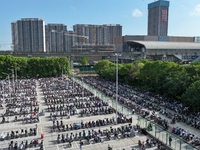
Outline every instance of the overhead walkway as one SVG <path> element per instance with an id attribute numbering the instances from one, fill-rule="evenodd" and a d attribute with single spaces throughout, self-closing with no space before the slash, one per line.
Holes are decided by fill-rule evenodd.
<path id="1" fill-rule="evenodd" d="M 159 140 L 160 141 L 170 149 L 175 150 L 196 150 L 198 149 L 194 147 L 177 136 L 174 135 L 167 131 L 162 129 L 159 125 L 153 123 L 146 119 L 141 117 L 142 116 L 136 115 L 137 114 L 132 115 L 132 110 L 131 110 L 124 106 L 119 103 L 117 108 L 116 102 L 115 99 L 113 99 L 105 95 L 105 94 L 91 86 L 85 83 L 81 80 L 77 78 L 73 78 L 74 81 L 78 83 L 91 92 L 98 97 L 105 101 L 111 106 L 116 109 L 116 106 L 118 111 L 119 112 L 123 114 L 128 117 L 132 116 L 133 120 L 137 118 L 137 124 L 139 124 L 141 128 L 142 128 L 146 129 L 147 133 L 151 136 Z M 151 122 L 152 128 L 152 130 L 148 130 L 148 126 Z M 172 139 L 171 144 L 169 141 L 169 137 L 173 138 Z"/>

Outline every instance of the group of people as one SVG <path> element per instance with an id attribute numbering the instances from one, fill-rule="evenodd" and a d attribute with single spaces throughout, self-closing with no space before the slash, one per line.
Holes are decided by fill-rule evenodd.
<path id="1" fill-rule="evenodd" d="M 37 127 L 32 128 L 28 127 L 30 128 L 25 127 L 23 123 L 29 123 L 38 122 L 39 120 L 39 107 L 37 99 L 36 83 L 36 79 L 19 79 L 17 80 L 12 80 L 11 82 L 8 80 L 2 80 L 0 83 L 0 102 L 2 109 L 2 113 L 1 115 L 2 119 L 2 123 L 6 123 L 17 122 L 22 121 L 22 123 L 24 127 L 19 127 L 15 126 L 11 129 L 7 129 L 4 132 L 2 128 L 2 133 L 5 133 L 6 135 L 2 140 L 8 140 L 12 139 L 8 147 L 11 149 L 23 149 L 31 145 L 31 141 L 29 144 L 28 141 L 19 143 L 17 142 L 12 141 L 17 138 L 31 136 L 36 136 L 37 134 Z"/>
<path id="2" fill-rule="evenodd" d="M 183 105 L 181 102 L 174 101 L 159 95 L 155 95 L 147 91 L 144 91 L 138 90 L 138 92 L 142 92 L 143 93 L 142 95 L 144 99 L 149 100 L 153 98 L 153 102 L 158 104 L 164 108 L 167 109 L 171 110 L 175 113 L 173 114 L 170 115 L 175 118 L 177 121 L 181 121 L 198 129 L 200 129 L 200 112 L 196 111 L 194 111 L 188 106 Z M 165 112 L 166 114 L 166 111 Z"/>
<path id="3" fill-rule="evenodd" d="M 67 116 L 68 119 L 69 117 L 75 115 L 80 114 L 82 117 L 86 115 L 88 116 L 92 115 L 105 114 L 110 114 L 116 111 L 112 108 L 105 102 L 86 89 L 82 87 L 81 88 L 81 84 L 75 83 L 70 79 L 57 78 L 57 79 L 50 78 L 46 78 L 44 79 L 39 79 L 40 85 L 42 88 L 43 93 L 45 96 L 45 102 L 47 106 L 47 110 L 52 113 L 50 113 L 50 118 L 53 119 L 57 117 L 62 117 Z M 72 88 L 75 87 L 75 89 Z"/>
<path id="4" fill-rule="evenodd" d="M 36 95 L 37 97 L 36 86 L 36 80 L 34 79 L 20 79 L 22 80 L 18 80 L 13 83 L 10 84 L 8 80 L 4 80 L 0 85 L 1 92 L 0 93 L 0 103 L 4 110 L 2 114 L 2 123 L 10 122 L 10 118 L 13 118 L 12 122 L 13 121 L 24 121 L 31 120 L 35 118 L 39 120 L 37 114 L 37 113 L 39 110 L 38 103 L 37 105 L 37 100 Z M 7 117 L 7 121 L 6 119 L 5 117 Z"/>
<path id="5" fill-rule="evenodd" d="M 191 114 L 190 116 L 188 112 L 190 111 L 189 107 L 185 106 L 184 106 L 180 103 L 175 102 L 171 102 L 168 100 L 159 95 L 154 95 L 151 93 L 147 91 L 143 91 L 136 89 L 134 89 L 130 86 L 122 84 L 119 84 L 119 90 L 118 94 L 119 94 L 118 98 L 118 102 L 133 110 L 133 113 L 138 112 L 136 113 L 140 114 L 142 110 L 150 111 L 155 110 L 153 111 L 159 112 L 162 108 L 165 112 L 169 109 L 172 111 L 174 111 L 174 115 L 170 118 L 172 122 L 175 117 L 185 115 L 186 117 L 184 118 L 192 118 L 190 117 L 193 116 L 193 123 L 192 125 L 198 129 L 197 124 L 199 124 L 198 120 L 200 119 L 200 112 L 192 112 L 192 115 Z M 83 78 L 84 82 L 85 82 L 96 88 L 108 96 L 115 98 L 116 86 L 114 82 L 110 81 L 108 81 L 100 77 L 96 76 L 94 77 L 85 77 Z M 160 124 L 161 125 L 166 129 L 168 129 L 169 125 L 168 120 L 164 118 L 164 120 L 161 116 L 155 115 L 154 116 L 154 122 L 156 118 L 156 123 Z M 190 133 L 192 134 L 192 138 L 190 142 L 194 140 L 196 141 L 200 139 L 199 138 L 197 134 L 196 136 L 195 133 Z M 199 143 L 199 140 L 198 142 L 195 143 Z"/>
<path id="6" fill-rule="evenodd" d="M 110 114 L 116 111 L 108 105 L 108 103 L 102 100 L 86 89 L 82 88 L 78 83 L 73 83 L 71 79 L 53 78 L 46 78 L 44 79 L 39 79 L 39 83 L 42 88 L 43 93 L 47 110 L 53 118 L 54 115 L 57 116 L 56 120 L 53 119 L 53 131 L 59 131 L 59 135 L 57 138 L 57 140 L 59 143 L 63 141 L 68 141 L 70 146 L 72 140 L 70 140 L 70 134 L 68 134 L 60 133 L 61 132 L 71 131 L 79 129 L 91 129 L 98 126 L 107 126 L 111 123 L 114 126 L 116 120 L 111 118 L 107 120 L 100 119 L 93 121 L 75 122 L 70 124 L 65 122 L 62 116 L 63 113 L 75 117 L 76 113 L 84 115 L 87 114 L 87 115 L 98 114 L 98 112 L 103 112 L 106 114 Z M 132 118 L 127 117 L 120 113 L 118 113 L 117 122 L 123 124 L 128 123 L 132 123 Z M 77 139 L 78 135 L 74 134 L 73 138 Z M 124 134 L 125 137 L 129 135 L 126 131 Z M 100 139 L 97 138 L 93 138 L 96 142 Z M 77 89 L 73 89 L 74 86 Z M 90 119 L 91 120 L 92 116 Z M 83 143 L 83 138 L 82 141 Z"/>
<path id="7" fill-rule="evenodd" d="M 111 138 L 115 140 L 115 139 L 122 138 L 132 137 L 135 136 L 136 132 L 140 131 L 139 130 L 139 126 L 135 125 L 128 124 L 120 127 L 114 127 L 110 126 L 110 128 L 104 128 L 104 130 L 98 129 L 91 129 L 83 130 L 79 132 L 76 132 L 66 133 L 66 136 L 63 132 L 62 134 L 59 133 L 57 137 L 57 142 L 58 144 L 62 142 L 62 143 L 69 142 L 69 144 L 70 146 L 73 141 L 77 141 L 80 140 L 81 142 L 85 141 L 88 144 L 90 144 L 90 142 L 92 139 L 94 143 L 97 143 L 102 141 L 103 140 L 111 140 Z M 84 144 L 82 143 L 81 147 Z"/>
<path id="8" fill-rule="evenodd" d="M 101 110 L 105 110 L 110 113 L 116 110 L 109 109 L 108 104 L 101 100 L 79 84 L 70 79 L 56 78 L 42 78 L 38 80 L 43 92 L 45 96 L 45 102 L 47 106 L 47 110 L 51 113 L 50 118 L 54 116 L 67 116 L 69 119 L 71 115 L 79 114 L 92 114 L 95 112 L 100 112 Z M 198 129 L 200 128 L 200 112 L 193 112 L 189 114 L 190 108 L 181 104 L 177 102 L 173 102 L 159 95 L 154 95 L 147 91 L 142 91 L 138 89 L 134 89 L 127 85 L 123 84 L 119 84 L 118 97 L 118 102 L 127 107 L 131 109 L 133 113 L 137 113 L 141 115 L 152 117 L 155 122 L 161 125 L 168 130 L 169 125 L 168 121 L 154 114 L 144 112 L 145 109 L 153 110 L 155 112 L 159 112 L 162 110 L 163 115 L 169 109 L 174 112 L 174 114 L 171 121 L 176 123 L 176 120 L 183 121 L 189 124 Z M 27 109 L 24 108 L 30 108 L 30 110 L 25 112 L 30 112 L 31 116 L 37 117 L 39 122 L 39 115 L 38 117 L 39 108 L 37 103 L 36 94 L 37 96 L 36 87 L 36 79 L 25 79 L 23 80 L 19 80 L 13 89 L 15 94 L 10 95 L 10 87 L 6 86 L 9 81 L 1 82 L 0 85 L 0 90 L 1 88 L 0 97 L 2 106 L 5 108 L 5 112 L 14 111 L 11 104 L 15 105 L 13 100 L 18 100 L 16 101 L 21 103 L 15 106 L 19 107 L 19 112 L 23 112 Z M 99 77 L 82 77 L 81 81 L 82 80 L 97 89 L 101 91 L 106 95 L 115 98 L 116 86 L 114 82 L 108 81 Z M 172 133 L 176 134 L 195 145 L 200 145 L 200 138 L 193 133 L 189 132 L 185 129 L 182 129 L 177 126 L 177 128 L 173 128 Z M 118 122 L 122 122 L 129 119 L 124 116 L 118 118 Z M 2 116 L 2 120 L 5 122 L 6 121 L 5 116 Z M 19 116 L 15 115 L 15 119 L 18 120 Z M 24 119 L 27 118 L 24 113 Z"/>

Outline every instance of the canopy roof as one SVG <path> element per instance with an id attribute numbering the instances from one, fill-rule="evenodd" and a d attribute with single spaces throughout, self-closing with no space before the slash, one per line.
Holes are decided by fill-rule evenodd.
<path id="1" fill-rule="evenodd" d="M 152 41 L 140 41 L 131 40 L 127 41 L 127 44 L 132 47 L 137 47 L 137 46 L 141 47 L 145 47 L 147 49 L 199 49 L 200 51 L 200 43 L 190 42 L 168 42 Z"/>

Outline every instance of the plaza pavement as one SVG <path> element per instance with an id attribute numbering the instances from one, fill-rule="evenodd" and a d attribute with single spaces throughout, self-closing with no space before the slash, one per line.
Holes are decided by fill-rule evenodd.
<path id="1" fill-rule="evenodd" d="M 0 124 L 0 133 L 4 131 L 9 132 L 12 130 L 16 130 L 33 128 L 37 125 L 38 127 L 37 131 L 37 136 L 32 136 L 24 137 L 16 139 L 13 139 L 14 143 L 17 140 L 20 144 L 22 140 L 23 141 L 30 140 L 37 139 L 41 142 L 41 134 L 44 134 L 44 150 L 63 150 L 67 149 L 72 150 L 76 150 L 80 149 L 79 146 L 79 141 L 76 141 L 72 142 L 72 147 L 70 148 L 68 147 L 68 143 L 58 144 L 57 143 L 57 138 L 58 132 L 52 132 L 51 128 L 52 126 L 52 122 L 49 117 L 50 113 L 46 111 L 47 107 L 45 103 L 44 102 L 44 96 L 38 82 L 37 81 L 36 87 L 37 95 L 37 99 L 39 103 L 40 111 L 44 110 L 45 114 L 44 116 L 40 116 L 40 123 L 24 124 L 21 122 L 12 122 L 8 123 Z M 82 148 L 84 150 L 107 150 L 109 145 L 114 148 L 112 149 L 115 150 L 130 150 L 135 149 L 133 150 L 139 149 L 137 145 L 138 145 L 138 140 L 145 141 L 148 137 L 145 136 L 137 132 L 135 137 L 113 140 L 112 139 L 109 141 L 103 140 L 103 142 L 95 144 L 92 143 L 88 145 L 89 144 L 84 144 Z M 112 114 L 108 115 L 102 115 L 86 117 L 79 117 L 78 115 L 72 116 L 71 115 L 70 119 L 63 118 L 63 122 L 64 124 L 68 123 L 68 124 L 76 122 L 80 122 L 81 120 L 85 121 L 96 120 L 102 118 L 109 118 L 115 116 L 115 114 Z M 5 150 L 9 149 L 8 148 L 8 144 L 9 144 L 11 140 L 3 140 L 5 141 L 0 141 L 0 149 Z M 66 136 L 66 133 L 77 132 L 82 131 L 82 129 L 69 132 L 71 131 L 64 132 L 60 132 L 60 134 L 64 133 Z M 135 114 L 133 117 L 133 124 L 137 124 L 137 117 Z M 99 128 L 102 130 L 106 128 L 110 128 L 110 126 L 104 126 Z M 119 125 L 113 125 L 112 127 L 114 128 L 120 126 L 122 126 L 122 124 L 117 124 Z M 34 150 L 39 149 L 39 147 L 35 147 L 33 148 L 29 148 L 27 149 Z M 98 127 L 96 128 L 90 128 L 93 129 L 99 129 Z M 148 148 L 151 149 L 156 149 L 156 147 L 152 148 Z M 0 109 L 0 113 L 4 112 Z"/>
<path id="2" fill-rule="evenodd" d="M 167 120 L 169 124 L 169 129 L 170 129 L 168 134 L 168 132 L 167 132 L 163 130 L 159 130 L 155 128 L 153 128 L 153 131 L 149 133 L 151 133 L 151 135 L 155 136 L 155 132 L 157 133 L 156 137 L 164 143 L 165 143 L 169 144 L 168 140 L 169 136 L 169 134 L 170 133 L 172 128 L 178 127 L 184 129 L 188 130 L 187 131 L 192 133 L 199 137 L 200 137 L 200 130 L 193 127 L 182 122 L 177 122 L 174 124 L 170 124 L 171 121 L 172 120 L 163 115 L 158 112 L 155 112 L 155 114 L 159 116 L 163 119 Z M 184 142 L 178 135 L 172 134 L 172 141 L 171 145 L 172 149 L 177 150 L 186 150 L 190 149 L 191 150 L 195 150 L 199 148 L 200 148 L 200 147 L 193 147 L 190 145 Z M 98 96 L 105 99 L 107 101 L 108 101 L 112 106 L 114 102 L 114 108 L 116 107 L 115 102 L 115 100 L 110 98 L 111 97 L 106 97 L 100 92 L 99 91 L 92 88 L 86 84 L 82 84 L 82 81 L 75 79 L 76 81 L 77 82 L 81 84 L 87 89 L 94 93 Z M 119 103 L 118 106 L 118 110 L 130 116 L 130 110 L 124 107 L 122 108 Z M 137 115 L 132 115 L 134 119 L 132 120 L 137 120 Z M 145 124 L 145 121 L 141 121 L 140 124 L 142 127 L 142 124 Z M 151 111 L 150 112 L 150 113 L 154 112 L 152 110 L 148 110 L 144 108 L 143 110 Z M 171 112 L 173 114 L 174 112 L 170 111 L 172 110 L 167 109 L 167 111 Z M 130 90 L 131 91 L 132 91 L 134 95 L 134 92 L 136 91 Z M 162 108 L 164 109 L 163 106 Z"/>

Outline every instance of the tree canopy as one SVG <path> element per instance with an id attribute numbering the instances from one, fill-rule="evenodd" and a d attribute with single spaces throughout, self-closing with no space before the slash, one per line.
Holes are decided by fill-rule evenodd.
<path id="1" fill-rule="evenodd" d="M 89 61 L 88 57 L 83 57 L 80 59 L 80 63 L 83 65 L 88 65 Z"/>
<path id="2" fill-rule="evenodd" d="M 197 91 L 192 97 L 189 93 L 195 93 L 194 89 L 200 81 L 200 62 L 192 63 L 188 66 L 186 66 L 172 62 L 154 61 L 150 61 L 144 59 L 138 60 L 128 64 L 119 64 L 119 81 L 139 88 L 160 94 L 170 99 L 180 101 L 188 105 L 190 101 L 191 102 L 190 106 L 196 108 L 194 109 L 199 109 L 200 104 L 196 102 L 200 95 Z M 102 60 L 97 63 L 94 67 L 96 73 L 103 77 L 111 80 L 115 80 L 116 76 L 116 64 L 111 62 L 107 60 Z"/>
<path id="3" fill-rule="evenodd" d="M 34 57 L 30 58 L 22 57 L 15 57 L 8 55 L 1 55 L 0 58 L 0 75 L 3 79 L 4 78 L 7 76 L 2 72 L 9 74 L 12 72 L 7 68 L 12 69 L 16 68 L 17 70 L 17 76 L 20 78 L 24 78 L 43 77 L 50 77 L 59 76 L 62 74 L 62 70 L 67 73 L 71 72 L 70 71 L 70 64 L 68 58 L 64 57 L 55 58 L 53 57 L 46 58 Z"/>

